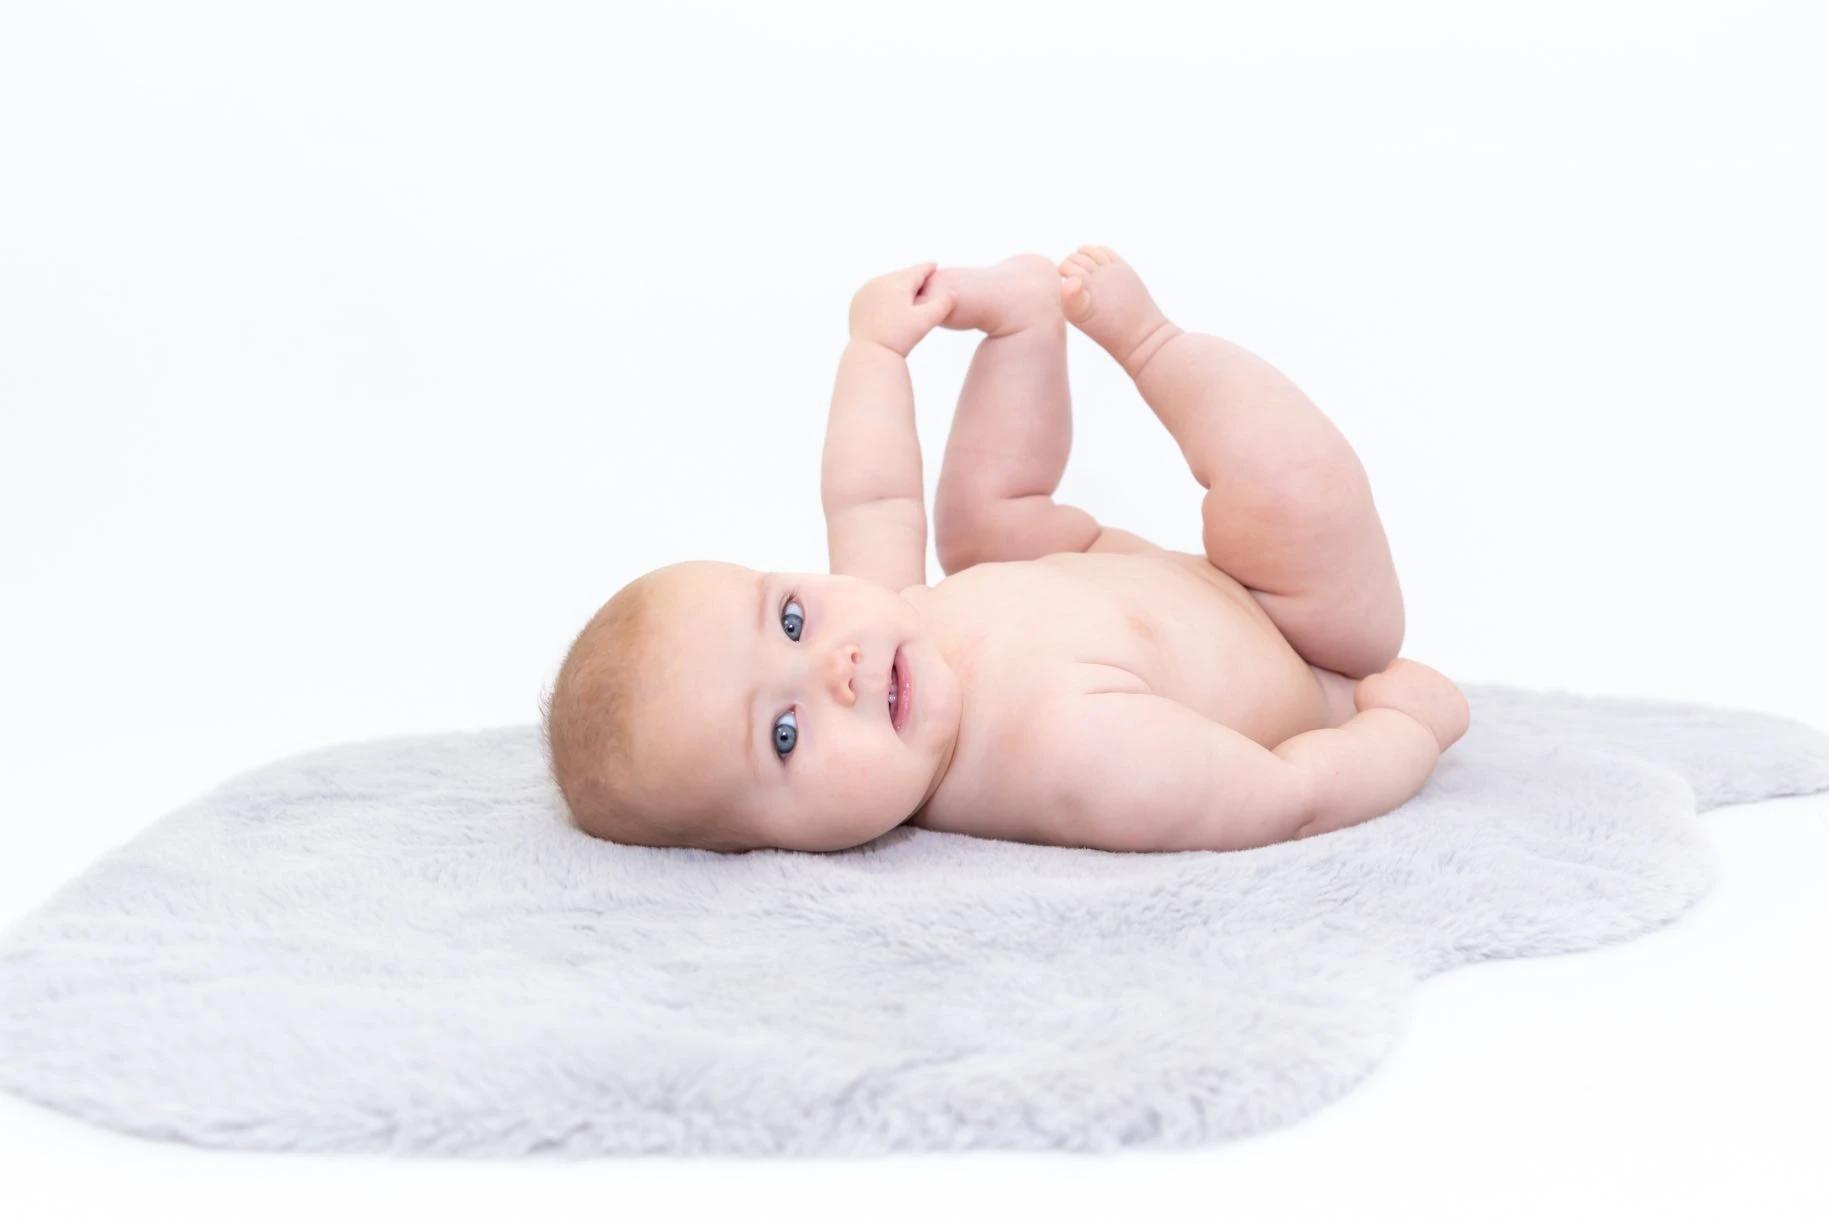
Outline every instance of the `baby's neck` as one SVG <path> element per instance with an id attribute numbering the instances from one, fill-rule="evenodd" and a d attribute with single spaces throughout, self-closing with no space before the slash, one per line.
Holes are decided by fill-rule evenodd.
<path id="1" fill-rule="evenodd" d="M 961 725 L 971 705 L 972 671 L 976 668 L 978 657 L 976 644 L 982 634 L 953 612 L 950 600 L 942 590 L 927 585 L 904 590 L 903 595 L 916 610 L 924 630 L 947 666 L 954 674 L 959 685 L 960 719 L 930 782 L 910 820 L 920 816 L 947 779 L 957 755 Z"/>

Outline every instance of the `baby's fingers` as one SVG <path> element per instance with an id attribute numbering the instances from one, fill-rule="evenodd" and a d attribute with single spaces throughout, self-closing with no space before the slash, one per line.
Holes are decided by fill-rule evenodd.
<path id="1" fill-rule="evenodd" d="M 946 291 L 919 303 L 923 322 L 930 326 L 938 325 L 949 316 L 956 302 L 956 292 Z"/>

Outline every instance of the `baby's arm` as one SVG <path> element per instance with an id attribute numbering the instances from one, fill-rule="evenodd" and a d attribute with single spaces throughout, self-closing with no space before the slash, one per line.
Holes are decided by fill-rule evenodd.
<path id="1" fill-rule="evenodd" d="M 1458 688 L 1440 672 L 1414 661 L 1398 657 L 1386 670 L 1363 679 L 1355 689 L 1356 715 L 1339 727 L 1302 733 L 1279 745 L 1273 753 L 1305 767 L 1316 781 L 1311 819 L 1297 834 L 1298 838 L 1358 823 L 1398 806 L 1417 793 L 1434 771 L 1440 756 L 1464 735 L 1470 723 L 1469 704 Z"/>
<path id="2" fill-rule="evenodd" d="M 1154 694 L 1119 692 L 1066 695 L 1043 704 L 1027 720 L 1027 733 L 1012 749 L 1012 763 L 1033 776 L 1032 803 L 1007 810 L 997 836 L 1116 851 L 1236 850 L 1264 846 L 1356 825 L 1399 807 L 1424 787 L 1445 750 L 1467 729 L 1467 703 L 1450 681 L 1428 667 L 1400 659 L 1391 668 L 1362 682 L 1356 695 L 1359 713 L 1342 726 L 1303 732 L 1271 750 L 1177 702 Z"/>
<path id="3" fill-rule="evenodd" d="M 906 362 L 907 351 L 951 311 L 952 297 L 919 298 L 935 264 L 927 263 L 871 280 L 852 300 L 849 338 L 840 362 L 829 415 L 821 466 L 821 503 L 827 522 L 830 571 L 868 579 L 894 591 L 925 583 L 926 526 L 921 457 L 915 424 L 912 382 Z"/>
<path id="4" fill-rule="evenodd" d="M 1270 751 L 1303 774 L 1309 789 L 1307 813 L 1288 836 L 1301 838 L 1355 825 L 1395 809 L 1419 792 L 1432 774 L 1442 752 L 1430 728 L 1408 714 L 1385 706 L 1360 711 L 1343 725 L 1300 733 Z"/>

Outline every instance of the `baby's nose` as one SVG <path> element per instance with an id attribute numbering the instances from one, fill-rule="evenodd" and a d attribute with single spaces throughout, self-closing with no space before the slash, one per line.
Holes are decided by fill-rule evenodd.
<path id="1" fill-rule="evenodd" d="M 830 650 L 827 654 L 825 665 L 825 679 L 835 699 L 842 705 L 848 706 L 855 703 L 854 677 L 862 651 L 856 645 L 842 645 Z"/>

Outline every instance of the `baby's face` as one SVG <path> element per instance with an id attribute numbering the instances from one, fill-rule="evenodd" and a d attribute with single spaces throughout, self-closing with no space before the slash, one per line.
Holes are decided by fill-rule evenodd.
<path id="1" fill-rule="evenodd" d="M 672 788 L 729 810 L 734 832 L 755 846 L 814 851 L 840 850 L 869 841 L 913 816 L 938 786 L 952 757 L 961 715 L 960 682 L 938 650 L 913 601 L 860 578 L 833 575 L 764 573 L 727 563 L 695 562 L 673 565 L 657 583 L 657 690 L 643 706 L 641 757 L 653 759 Z M 899 679 L 912 688 L 893 716 L 888 700 L 893 662 Z"/>

